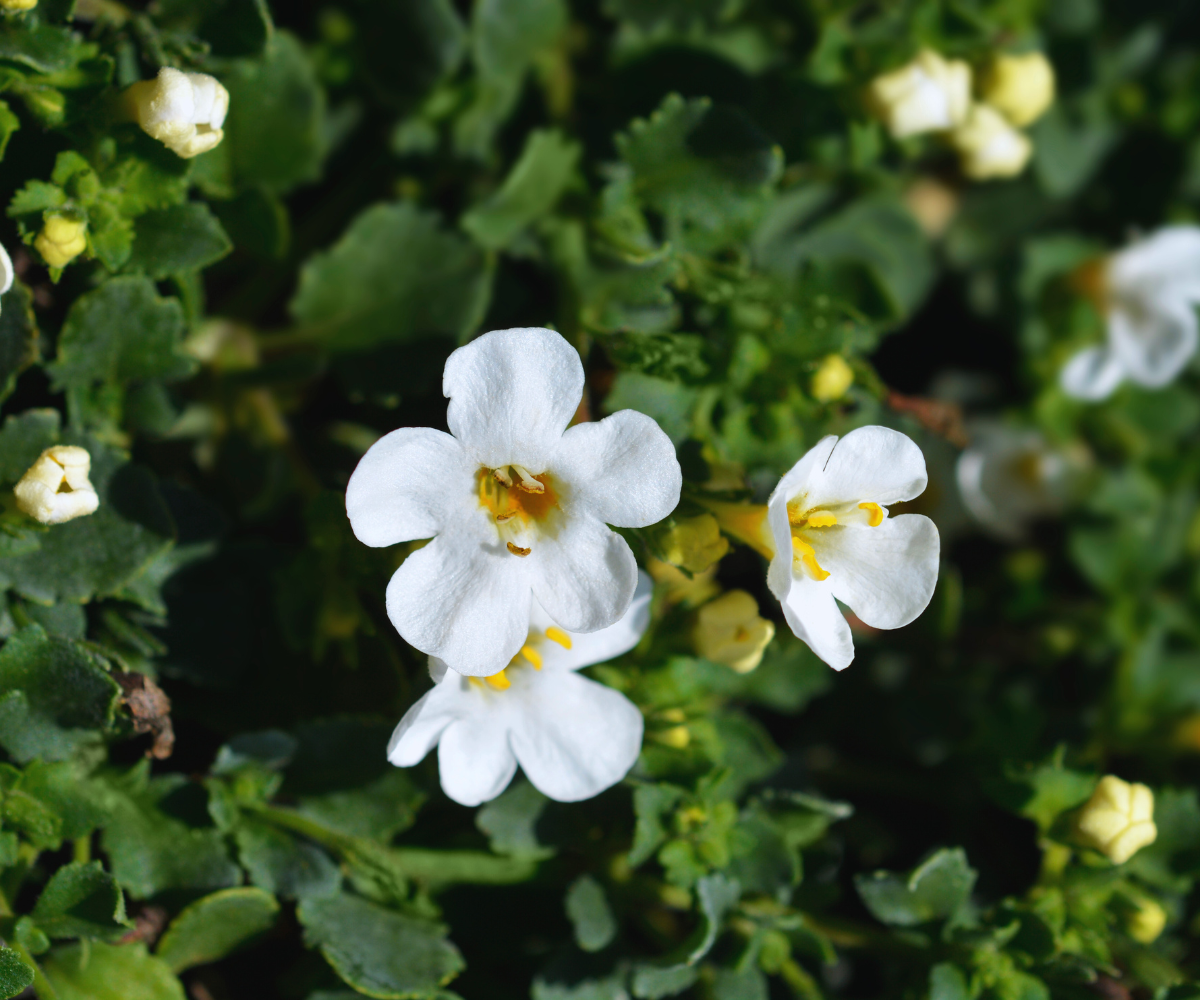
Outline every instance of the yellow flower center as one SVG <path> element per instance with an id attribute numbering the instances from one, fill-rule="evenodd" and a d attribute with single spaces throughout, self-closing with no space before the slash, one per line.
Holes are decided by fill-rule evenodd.
<path id="1" fill-rule="evenodd" d="M 824 581 L 831 574 L 819 564 L 814 545 L 823 530 L 845 524 L 864 524 L 870 527 L 877 527 L 884 521 L 885 511 L 878 503 L 866 502 L 837 505 L 838 511 L 820 508 L 803 509 L 800 505 L 803 501 L 794 500 L 788 504 L 788 517 L 791 528 L 794 565 L 799 564 L 815 581 Z"/>
<path id="2" fill-rule="evenodd" d="M 535 476 L 521 466 L 509 465 L 492 469 L 484 467 L 476 473 L 479 503 L 488 513 L 511 554 L 521 557 L 527 556 L 531 551 L 530 536 L 532 527 L 545 526 L 555 510 L 559 509 L 559 497 L 547 472 Z"/>
<path id="3" fill-rule="evenodd" d="M 543 657 L 536 647 L 547 639 L 569 650 L 573 647 L 570 635 L 556 626 L 552 626 L 543 631 L 531 628 L 526 643 L 506 667 L 497 673 L 486 677 L 471 676 L 466 679 L 474 686 L 482 689 L 486 687 L 496 691 L 503 691 L 512 686 L 507 671 L 514 669 L 521 669 L 527 665 L 539 672 L 543 666 Z"/>

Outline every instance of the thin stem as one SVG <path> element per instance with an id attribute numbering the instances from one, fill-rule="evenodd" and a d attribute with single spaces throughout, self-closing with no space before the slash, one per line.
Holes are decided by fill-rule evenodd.
<path id="1" fill-rule="evenodd" d="M 27 949 L 17 941 L 9 941 L 9 946 L 32 971 L 34 976 L 33 987 L 39 1000 L 58 1000 L 58 996 L 56 991 L 45 975 L 37 961 Z"/>

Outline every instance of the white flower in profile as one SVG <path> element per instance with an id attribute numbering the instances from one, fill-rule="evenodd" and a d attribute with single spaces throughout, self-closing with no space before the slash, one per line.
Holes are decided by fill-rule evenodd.
<path id="1" fill-rule="evenodd" d="M 957 60 L 948 61 L 932 50 L 922 50 L 912 62 L 894 71 L 875 78 L 868 89 L 868 101 L 896 139 L 928 132 L 949 130 L 962 122 L 966 117 L 971 104 L 971 69 L 967 63 Z"/>
<path id="2" fill-rule="evenodd" d="M 1089 289 L 1105 314 L 1107 343 L 1078 352 L 1063 368 L 1060 381 L 1067 394 L 1085 400 L 1105 399 L 1126 379 L 1144 388 L 1161 388 L 1177 376 L 1197 349 L 1198 332 L 1195 308 L 1200 302 L 1200 227 L 1181 225 L 1166 227 L 1109 257 L 1090 272 Z"/>
<path id="3" fill-rule="evenodd" d="M 842 670 L 853 661 L 854 649 L 849 625 L 836 604 L 840 600 L 867 626 L 889 630 L 911 623 L 928 605 L 937 582 L 940 546 L 937 528 L 929 518 L 912 513 L 891 517 L 885 506 L 910 499 L 924 491 L 928 480 L 923 456 L 917 445 L 904 434 L 881 426 L 864 426 L 842 437 L 828 435 L 811 448 L 779 482 L 768 502 L 767 519 L 774 550 L 768 573 L 768 586 L 781 602 L 788 625 L 817 655 L 835 669 Z"/>
<path id="4" fill-rule="evenodd" d="M 1023 537 L 1028 523 L 1038 517 L 1059 513 L 1068 501 L 1071 484 L 1080 463 L 1065 451 L 1051 448 L 1037 429 L 1015 428 L 996 423 L 979 423 L 970 428 L 971 443 L 959 456 L 956 466 L 956 480 L 964 505 L 975 520 L 990 533 L 1004 540 L 1017 541 Z"/>
<path id="5" fill-rule="evenodd" d="M 578 353 L 557 333 L 544 329 L 517 329 L 491 332 L 454 352 L 446 362 L 443 384 L 450 434 L 429 428 L 401 428 L 372 445 L 352 475 L 346 493 L 347 512 L 358 540 L 376 547 L 432 537 L 432 542 L 408 556 L 392 578 L 385 598 L 390 619 L 406 641 L 463 674 L 489 677 L 504 668 L 525 643 L 533 597 L 561 627 L 580 634 L 615 624 L 627 611 L 638 581 L 637 566 L 627 542 L 608 526 L 643 527 L 664 519 L 678 504 L 682 477 L 671 441 L 651 418 L 629 409 L 567 429 L 583 393 L 584 373 Z"/>
<path id="6" fill-rule="evenodd" d="M 183 158 L 192 158 L 215 147 L 223 139 L 223 128 L 229 105 L 229 94 L 225 87 L 210 75 L 163 67 L 154 81 L 141 81 L 130 86 L 124 93 L 129 114 L 135 119 L 143 130 Z"/>
<path id="7" fill-rule="evenodd" d="M 608 660 L 634 647 L 647 629 L 652 582 L 642 573 L 634 599 L 625 616 L 615 624 L 593 633 L 573 633 L 557 627 L 536 601 L 531 604 L 525 645 L 504 670 L 486 678 L 462 676 L 434 657 L 429 663 L 436 686 L 409 709 L 393 733 L 387 751 L 390 763 L 403 767 L 416 765 L 436 744 L 441 785 L 449 798 L 471 807 L 496 797 L 508 786 L 519 764 L 532 784 L 546 796 L 564 802 L 590 798 L 619 781 L 631 769 L 640 752 L 643 730 L 642 712 L 621 693 L 575 673 L 583 667 Z"/>

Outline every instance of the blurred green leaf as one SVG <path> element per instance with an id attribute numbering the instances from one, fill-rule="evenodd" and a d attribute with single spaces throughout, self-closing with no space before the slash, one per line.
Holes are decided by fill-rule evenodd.
<path id="1" fill-rule="evenodd" d="M 84 863 L 73 862 L 57 870 L 41 893 L 32 914 L 39 927 L 51 938 L 70 938 L 77 937 L 113 941 L 127 932 L 129 924 L 125 914 L 124 899 L 116 880 L 97 862 Z"/>
<path id="2" fill-rule="evenodd" d="M 127 266 L 130 270 L 143 271 L 151 278 L 161 279 L 177 273 L 206 267 L 230 253 L 232 244 L 218 220 L 203 202 L 190 202 L 186 204 L 144 214 L 136 221 L 134 244 Z"/>
<path id="3" fill-rule="evenodd" d="M 907 874 L 879 871 L 872 874 L 855 876 L 855 885 L 862 900 L 875 917 L 885 923 L 905 927 L 953 917 L 967 902 L 978 874 L 967 863 L 966 856 L 961 848 L 939 850 Z"/>
<path id="4" fill-rule="evenodd" d="M 144 944 L 110 945 L 99 943 L 85 942 L 57 948 L 41 962 L 42 968 L 60 1000 L 186 1000 L 183 987 L 164 962 L 148 953 Z"/>
<path id="5" fill-rule="evenodd" d="M 566 912 L 573 926 L 576 943 L 585 951 L 591 952 L 603 950 L 611 943 L 617 932 L 618 926 L 601 885 L 588 875 L 582 875 L 569 885 L 565 899 Z"/>
<path id="6" fill-rule="evenodd" d="M 275 924 L 279 911 L 279 905 L 272 894 L 255 887 L 236 887 L 216 892 L 193 902 L 178 914 L 167 928 L 157 947 L 157 956 L 177 974 L 194 966 L 215 962 L 267 931 Z"/>

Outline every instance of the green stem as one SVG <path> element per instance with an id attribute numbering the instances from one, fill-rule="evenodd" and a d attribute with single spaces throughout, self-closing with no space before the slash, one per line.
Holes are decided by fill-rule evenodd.
<path id="1" fill-rule="evenodd" d="M 9 945 L 26 965 L 30 967 L 34 974 L 33 987 L 39 1000 L 58 1000 L 57 992 L 47 978 L 34 957 L 23 945 L 14 940 L 9 942 Z"/>
<path id="2" fill-rule="evenodd" d="M 264 806 L 255 811 L 257 815 L 269 822 L 297 833 L 327 848 L 340 854 L 344 853 L 348 846 L 348 838 L 327 828 L 316 822 L 292 810 L 271 806 Z"/>

